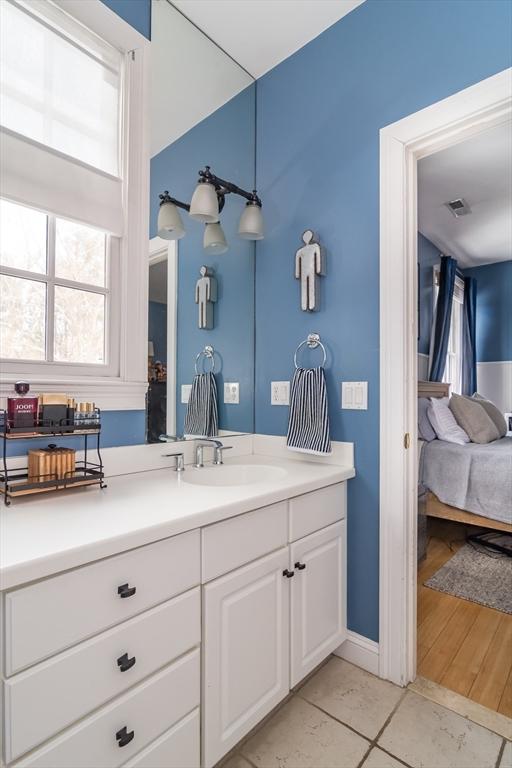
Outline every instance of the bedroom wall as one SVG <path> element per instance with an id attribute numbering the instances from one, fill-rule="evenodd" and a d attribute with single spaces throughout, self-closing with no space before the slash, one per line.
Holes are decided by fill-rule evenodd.
<path id="1" fill-rule="evenodd" d="M 154 343 L 154 359 L 167 364 L 167 305 L 163 303 L 154 301 L 149 301 L 148 330 L 148 339 Z"/>
<path id="2" fill-rule="evenodd" d="M 428 377 L 428 361 L 433 314 L 433 267 L 440 262 L 440 251 L 430 240 L 418 232 L 417 254 L 419 267 L 418 274 L 419 327 L 418 350 L 418 377 L 421 381 Z"/>
<path id="3" fill-rule="evenodd" d="M 511 6 L 507 3 L 481 0 L 432 2 L 423 0 L 368 0 L 258 81 L 257 186 L 263 200 L 267 234 L 256 250 L 256 432 L 285 435 L 288 409 L 270 405 L 270 381 L 289 379 L 293 372 L 293 352 L 309 331 L 319 331 L 329 351 L 327 378 L 332 438 L 355 442 L 356 478 L 348 483 L 348 623 L 351 630 L 378 641 L 379 606 L 379 129 L 384 126 L 511 66 Z M 318 232 L 327 252 L 327 275 L 322 280 L 322 308 L 314 316 L 300 311 L 298 285 L 293 276 L 294 253 L 301 244 L 301 233 L 308 227 Z M 344 380 L 368 380 L 369 406 L 367 411 L 340 410 L 340 382 Z"/>
<path id="4" fill-rule="evenodd" d="M 512 412 L 512 260 L 508 260 L 464 270 L 464 275 L 474 277 L 477 283 L 476 336 L 477 370 L 477 384 L 479 392 L 493 401 L 504 412 Z"/>

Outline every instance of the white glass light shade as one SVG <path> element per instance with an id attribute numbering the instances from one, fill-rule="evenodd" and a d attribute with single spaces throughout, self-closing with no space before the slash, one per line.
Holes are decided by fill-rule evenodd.
<path id="1" fill-rule="evenodd" d="M 255 203 L 248 203 L 245 207 L 241 216 L 239 226 L 238 233 L 241 238 L 251 240 L 259 240 L 264 238 L 264 225 L 261 207 Z"/>
<path id="2" fill-rule="evenodd" d="M 179 211 L 173 203 L 169 202 L 165 202 L 159 208 L 157 228 L 159 237 L 168 240 L 176 240 L 180 239 L 185 235 L 185 231 Z"/>
<path id="3" fill-rule="evenodd" d="M 204 249 L 210 254 L 217 255 L 224 253 L 228 250 L 228 245 L 220 223 L 216 222 L 214 223 L 207 223 L 205 227 L 203 242 Z"/>
<path id="4" fill-rule="evenodd" d="M 197 185 L 193 195 L 190 206 L 190 216 L 194 219 L 206 223 L 214 223 L 218 221 L 219 211 L 217 194 L 214 186 L 209 183 L 202 182 Z"/>

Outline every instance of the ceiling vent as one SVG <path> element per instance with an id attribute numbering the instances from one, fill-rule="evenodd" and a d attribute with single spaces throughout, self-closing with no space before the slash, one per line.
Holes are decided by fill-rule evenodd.
<path id="1" fill-rule="evenodd" d="M 465 200 L 461 198 L 444 203 L 446 206 L 456 218 L 466 215 L 471 213 L 471 209 Z"/>

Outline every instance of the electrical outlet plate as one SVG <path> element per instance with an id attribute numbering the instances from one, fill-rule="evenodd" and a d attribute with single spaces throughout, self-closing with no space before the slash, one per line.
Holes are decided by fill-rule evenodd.
<path id="1" fill-rule="evenodd" d="M 368 410 L 368 382 L 342 382 L 342 401 L 341 405 L 342 409 Z"/>
<path id="2" fill-rule="evenodd" d="M 224 404 L 239 404 L 239 382 L 224 382 Z"/>
<path id="3" fill-rule="evenodd" d="M 271 405 L 282 405 L 286 406 L 289 405 L 290 399 L 290 381 L 276 381 L 271 383 Z"/>
<path id="4" fill-rule="evenodd" d="M 190 397 L 192 386 L 191 384 L 182 384 L 181 387 L 181 403 L 184 404 L 188 404 Z"/>

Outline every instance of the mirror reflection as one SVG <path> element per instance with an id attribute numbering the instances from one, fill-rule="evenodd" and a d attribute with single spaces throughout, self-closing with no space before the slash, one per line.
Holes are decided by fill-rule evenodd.
<path id="1" fill-rule="evenodd" d="M 193 437 L 252 432 L 254 428 L 254 241 L 263 237 L 262 205 L 255 188 L 255 84 L 250 76 L 166 0 L 152 0 L 152 64 L 150 234 L 149 246 L 147 442 L 157 442 L 160 435 Z"/>

